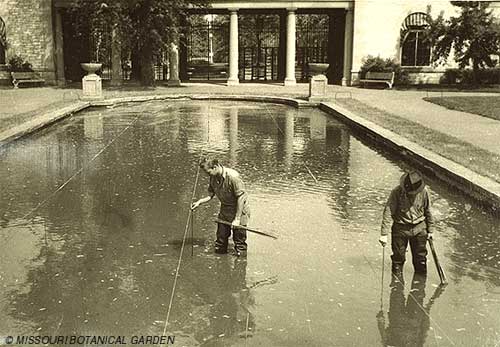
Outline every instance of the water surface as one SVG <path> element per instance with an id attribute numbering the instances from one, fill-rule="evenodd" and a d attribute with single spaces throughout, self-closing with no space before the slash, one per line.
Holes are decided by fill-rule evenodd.
<path id="1" fill-rule="evenodd" d="M 468 200 L 428 178 L 438 220 L 435 243 L 450 283 L 443 291 L 430 256 L 428 278 L 413 278 L 411 261 L 405 265 L 405 286 L 390 286 L 390 249 L 384 256 L 378 240 L 383 205 L 406 166 L 383 153 L 366 146 L 344 126 L 318 110 L 300 110 L 280 105 L 211 101 L 159 101 L 83 112 L 16 143 L 1 152 L 0 241 L 4 248 L 0 254 L 0 335 L 127 335 L 161 335 L 165 328 L 179 346 L 366 346 L 389 345 L 435 346 L 497 346 L 500 342 L 500 223 Z M 280 235 L 278 241 L 250 233 L 248 260 L 212 254 L 218 201 L 202 206 L 195 214 L 193 233 L 189 230 L 182 248 L 199 157 L 210 153 L 241 173 L 251 198 L 252 227 Z M 200 174 L 195 198 L 206 196 L 208 179 Z M 180 272 L 174 286 L 176 269 Z"/>

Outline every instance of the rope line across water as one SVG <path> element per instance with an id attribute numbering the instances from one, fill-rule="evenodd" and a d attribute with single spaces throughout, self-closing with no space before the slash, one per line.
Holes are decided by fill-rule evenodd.
<path id="1" fill-rule="evenodd" d="M 169 304 L 167 312 L 167 316 L 165 320 L 165 325 L 163 331 L 162 336 L 166 336 L 167 329 L 170 318 L 171 311 L 173 304 L 175 292 L 183 255 L 186 239 L 189 229 L 191 229 L 192 243 L 194 242 L 194 210 L 189 209 L 188 215 L 185 227 L 180 253 L 177 266 Z M 211 142 L 210 141 L 210 128 L 211 100 L 212 98 L 210 93 L 209 96 L 209 113 L 207 117 L 207 143 Z M 197 171 L 191 197 L 191 204 L 195 197 L 197 187 L 198 183 L 200 170 L 200 166 L 198 165 Z M 191 255 L 193 256 L 194 251 L 193 248 L 193 243 Z M 201 157 L 203 157 L 203 149 L 202 153 Z"/>

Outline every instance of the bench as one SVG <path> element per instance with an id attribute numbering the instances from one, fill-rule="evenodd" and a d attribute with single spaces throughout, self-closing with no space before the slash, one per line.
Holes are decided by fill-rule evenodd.
<path id="1" fill-rule="evenodd" d="M 390 89 L 391 89 L 394 83 L 394 72 L 369 72 L 371 71 L 367 72 L 365 78 L 360 80 L 360 82 L 364 84 L 369 83 L 386 83 Z"/>
<path id="2" fill-rule="evenodd" d="M 44 83 L 45 81 L 44 79 L 39 76 L 36 72 L 11 72 L 12 82 L 14 86 L 14 88 L 18 88 L 19 84 L 26 83 Z"/>

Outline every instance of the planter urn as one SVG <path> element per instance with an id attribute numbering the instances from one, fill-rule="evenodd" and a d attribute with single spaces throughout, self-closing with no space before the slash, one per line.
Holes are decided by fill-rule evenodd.
<path id="1" fill-rule="evenodd" d="M 95 73 L 102 67 L 102 63 L 80 63 L 82 69 L 86 71 L 87 75 L 83 77 L 82 81 L 83 95 L 83 99 L 90 100 L 101 99 L 103 98 L 102 89 L 102 81 L 100 76 Z"/>
<path id="2" fill-rule="evenodd" d="M 327 69 L 329 68 L 329 64 L 327 63 L 308 63 L 307 65 L 308 71 L 308 75 L 311 76 L 320 75 L 318 74 L 326 75 Z"/>

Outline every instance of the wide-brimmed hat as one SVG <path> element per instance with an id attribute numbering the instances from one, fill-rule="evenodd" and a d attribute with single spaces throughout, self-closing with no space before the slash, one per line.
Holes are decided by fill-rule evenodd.
<path id="1" fill-rule="evenodd" d="M 413 171 L 407 173 L 403 175 L 402 179 L 403 187 L 406 193 L 413 195 L 418 193 L 422 191 L 425 185 L 425 184 L 422 177 L 419 172 Z"/>

